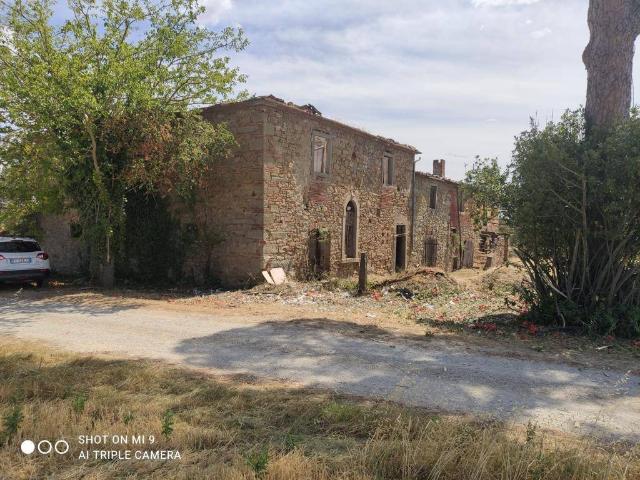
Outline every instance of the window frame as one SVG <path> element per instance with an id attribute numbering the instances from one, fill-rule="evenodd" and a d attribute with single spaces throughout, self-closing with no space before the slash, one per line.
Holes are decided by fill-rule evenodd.
<path id="1" fill-rule="evenodd" d="M 438 186 L 436 185 L 431 185 L 430 187 L 429 204 L 429 208 L 434 209 L 434 211 L 437 207 L 438 193 Z"/>
<path id="2" fill-rule="evenodd" d="M 389 152 L 384 152 L 381 160 L 382 176 L 382 182 L 383 186 L 395 186 L 395 163 L 393 154 Z M 385 160 L 387 160 L 387 167 L 385 170 Z"/>
<path id="3" fill-rule="evenodd" d="M 330 134 L 326 132 L 318 130 L 313 130 L 311 134 L 311 170 L 313 175 L 319 177 L 327 177 L 331 174 L 332 164 L 332 139 Z M 326 147 L 325 154 L 326 158 L 324 171 L 316 171 L 315 154 L 315 142 L 317 136 L 324 139 L 326 143 Z"/>

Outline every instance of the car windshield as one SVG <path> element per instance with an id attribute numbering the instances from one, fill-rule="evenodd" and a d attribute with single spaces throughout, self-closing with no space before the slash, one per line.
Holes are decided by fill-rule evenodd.
<path id="1" fill-rule="evenodd" d="M 0 252 L 5 253 L 27 253 L 41 251 L 40 247 L 37 242 L 32 241 L 14 240 L 9 241 L 4 241 L 0 242 Z"/>

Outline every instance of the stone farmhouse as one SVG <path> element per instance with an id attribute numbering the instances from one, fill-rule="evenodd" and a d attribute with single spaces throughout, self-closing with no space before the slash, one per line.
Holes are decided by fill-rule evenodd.
<path id="1" fill-rule="evenodd" d="M 497 231 L 497 224 L 488 226 L 481 232 L 475 231 L 460 199 L 458 184 L 445 178 L 445 160 L 435 160 L 432 174 L 415 171 L 417 149 L 324 117 L 312 105 L 298 106 L 272 96 L 265 96 L 234 103 L 217 105 L 203 109 L 204 118 L 215 123 L 226 122 L 238 145 L 231 158 L 215 163 L 195 205 L 188 206 L 176 201 L 172 205 L 172 214 L 195 233 L 196 241 L 183 262 L 183 277 L 198 282 L 211 277 L 231 286 L 261 280 L 261 270 L 282 266 L 292 277 L 303 278 L 331 275 L 345 276 L 357 272 L 361 253 L 367 253 L 369 271 L 389 273 L 420 265 L 450 270 L 465 267 L 482 267 L 500 265 L 506 256 L 507 242 Z M 43 242 L 51 252 L 64 251 L 67 258 L 73 235 L 61 229 L 59 221 L 42 222 L 45 235 Z M 63 272 L 68 267 L 62 256 L 59 261 L 52 255 L 54 267 Z"/>

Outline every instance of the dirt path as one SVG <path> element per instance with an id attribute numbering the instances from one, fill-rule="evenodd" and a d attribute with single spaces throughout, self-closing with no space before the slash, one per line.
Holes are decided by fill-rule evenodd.
<path id="1" fill-rule="evenodd" d="M 265 378 L 279 378 L 306 385 L 334 389 L 343 393 L 373 397 L 444 410 L 466 412 L 526 423 L 531 418 L 542 427 L 640 441 L 640 375 L 484 354 L 471 348 L 454 347 L 439 339 L 425 344 L 351 334 L 327 318 L 267 321 L 257 317 L 242 317 L 155 308 L 144 302 L 127 301 L 87 302 L 63 295 L 50 299 L 33 296 L 0 295 L 0 333 L 26 339 L 46 341 L 56 346 L 81 353 L 106 353 L 124 356 L 155 358 L 221 373 L 243 373 Z"/>

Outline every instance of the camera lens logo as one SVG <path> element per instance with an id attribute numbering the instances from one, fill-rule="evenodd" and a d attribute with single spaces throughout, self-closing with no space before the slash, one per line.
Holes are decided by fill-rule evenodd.
<path id="1" fill-rule="evenodd" d="M 24 440 L 21 444 L 21 450 L 23 454 L 29 455 L 33 453 L 35 449 L 35 445 L 33 441 L 29 440 Z"/>
<path id="2" fill-rule="evenodd" d="M 47 455 L 55 451 L 56 454 L 62 455 L 66 454 L 70 449 L 68 442 L 64 440 L 58 440 L 54 443 L 47 440 L 40 440 L 37 445 L 37 450 L 40 454 Z M 27 455 L 31 455 L 36 450 L 36 446 L 32 440 L 24 440 L 20 446 L 22 452 Z"/>

